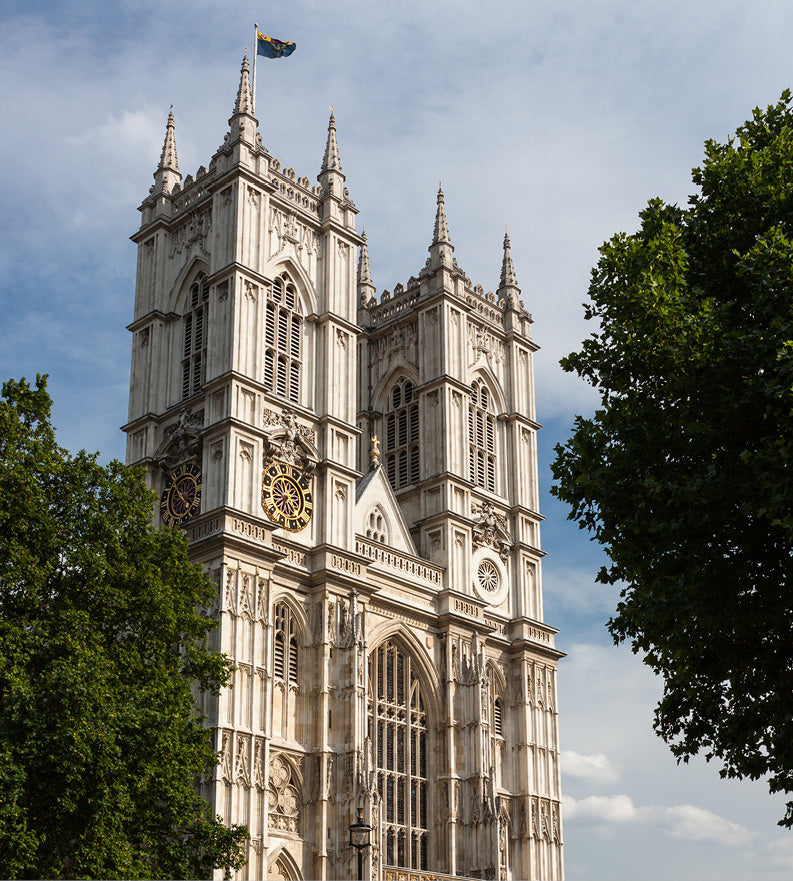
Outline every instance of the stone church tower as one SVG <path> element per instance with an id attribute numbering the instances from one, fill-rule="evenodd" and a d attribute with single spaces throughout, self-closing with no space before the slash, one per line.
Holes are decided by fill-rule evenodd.
<path id="1" fill-rule="evenodd" d="M 221 760 L 204 793 L 227 822 L 248 824 L 251 836 L 244 878 L 334 879 L 355 877 L 357 866 L 347 829 L 360 816 L 373 827 L 371 847 L 364 851 L 364 878 L 390 879 L 456 876 L 485 879 L 561 879 L 563 875 L 556 681 L 555 629 L 543 623 L 536 433 L 531 320 L 521 303 L 507 236 L 504 240 L 500 284 L 494 294 L 471 282 L 456 261 L 440 189 L 429 257 L 413 278 L 376 298 L 365 235 L 356 230 L 356 213 L 342 170 L 332 114 L 317 186 L 267 152 L 257 131 L 246 58 L 228 133 L 207 167 L 181 179 L 171 113 L 153 187 L 141 206 L 132 353 L 127 462 L 145 465 L 152 486 L 161 493 L 162 522 L 185 529 L 193 558 L 217 583 L 218 646 L 234 661 L 233 686 L 201 700 Z"/>

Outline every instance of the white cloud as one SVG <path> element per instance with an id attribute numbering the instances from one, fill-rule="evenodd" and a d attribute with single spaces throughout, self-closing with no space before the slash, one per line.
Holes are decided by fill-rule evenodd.
<path id="1" fill-rule="evenodd" d="M 691 805 L 679 805 L 673 807 L 658 809 L 668 834 L 673 837 L 697 841 L 712 841 L 731 846 L 742 844 L 751 838 L 751 833 L 743 826 L 727 820 L 708 810 Z"/>
<path id="2" fill-rule="evenodd" d="M 561 765 L 563 774 L 598 782 L 610 782 L 618 779 L 620 775 L 619 767 L 610 761 L 604 753 L 599 753 L 584 755 L 571 750 L 564 750 L 561 754 Z"/>
<path id="3" fill-rule="evenodd" d="M 608 796 L 591 796 L 581 799 L 565 796 L 563 805 L 565 822 L 573 824 L 582 823 L 595 824 L 606 827 L 616 824 L 636 823 L 651 824 L 669 837 L 699 842 L 712 842 L 732 847 L 744 844 L 752 837 L 752 833 L 744 826 L 725 819 L 709 810 L 691 805 L 678 805 L 669 807 L 653 805 L 636 806 L 630 796 L 623 794 Z"/>

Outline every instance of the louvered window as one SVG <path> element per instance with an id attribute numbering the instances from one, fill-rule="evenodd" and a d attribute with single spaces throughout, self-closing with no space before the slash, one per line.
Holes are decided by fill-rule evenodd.
<path id="1" fill-rule="evenodd" d="M 300 312 L 300 303 L 295 285 L 286 272 L 282 273 L 273 282 L 265 312 L 265 326 L 264 385 L 270 392 L 299 404 L 303 353 L 303 318 Z"/>
<path id="2" fill-rule="evenodd" d="M 474 484 L 492 492 L 496 492 L 496 422 L 490 394 L 486 386 L 479 381 L 475 381 L 471 387 L 469 406 L 469 479 Z"/>
<path id="3" fill-rule="evenodd" d="M 182 399 L 188 398 L 199 391 L 204 379 L 204 367 L 206 356 L 206 316 L 209 288 L 206 274 L 200 273 L 191 286 L 187 298 L 183 323 L 182 378 L 181 395 Z"/>
<path id="4" fill-rule="evenodd" d="M 382 799 L 386 864 L 419 870 L 427 868 L 428 802 L 427 752 L 428 748 L 428 724 L 419 681 L 413 671 L 411 658 L 395 642 L 387 641 L 372 653 L 369 664 L 370 693 L 369 708 L 369 731 L 373 732 L 379 794 Z"/>
<path id="5" fill-rule="evenodd" d="M 495 735 L 499 737 L 503 737 L 502 710 L 502 703 L 500 698 L 496 698 L 494 702 L 493 711 L 493 730 Z"/>
<path id="6" fill-rule="evenodd" d="M 275 678 L 294 685 L 298 685 L 299 653 L 296 625 L 292 611 L 286 603 L 278 603 L 275 608 L 274 651 L 273 671 Z"/>
<path id="7" fill-rule="evenodd" d="M 413 384 L 409 379 L 402 377 L 391 389 L 388 400 L 388 409 L 385 415 L 385 461 L 386 473 L 393 489 L 419 482 L 420 477 L 419 434 L 419 407 Z"/>

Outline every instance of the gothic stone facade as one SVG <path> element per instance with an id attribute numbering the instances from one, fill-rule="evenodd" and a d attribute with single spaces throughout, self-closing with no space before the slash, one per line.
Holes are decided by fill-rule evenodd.
<path id="1" fill-rule="evenodd" d="M 152 485 L 162 493 L 162 519 L 187 531 L 192 557 L 217 582 L 218 645 L 234 661 L 233 685 L 217 697 L 199 696 L 221 758 L 205 794 L 226 821 L 250 826 L 248 861 L 239 878 L 351 878 L 357 869 L 347 830 L 360 811 L 374 829 L 364 874 L 373 879 L 435 874 L 474 878 L 553 879 L 563 878 L 555 630 L 543 622 L 532 338 L 505 237 L 500 285 L 494 295 L 471 284 L 454 257 L 440 190 L 429 258 L 415 277 L 376 298 L 367 250 L 341 170 L 333 115 L 317 186 L 269 154 L 258 135 L 245 60 L 229 131 L 208 166 L 181 180 L 171 114 L 153 187 L 141 207 L 132 353 L 127 462 L 145 465 Z"/>

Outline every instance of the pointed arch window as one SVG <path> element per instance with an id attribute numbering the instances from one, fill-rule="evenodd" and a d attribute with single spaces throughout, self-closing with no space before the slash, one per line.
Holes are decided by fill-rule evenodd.
<path id="1" fill-rule="evenodd" d="M 209 287 L 206 274 L 201 272 L 189 288 L 183 321 L 182 376 L 181 397 L 185 399 L 197 393 L 203 383 L 206 355 L 206 323 Z"/>
<path id="2" fill-rule="evenodd" d="M 386 865 L 417 869 L 427 869 L 428 835 L 428 723 L 420 682 L 413 669 L 412 660 L 395 642 L 389 640 L 371 654 L 369 662 L 369 735 L 372 741 L 376 767 L 378 789 L 382 804 L 383 829 L 385 849 L 384 860 Z"/>
<path id="3" fill-rule="evenodd" d="M 299 657 L 297 629 L 293 614 L 289 606 L 285 603 L 278 603 L 275 608 L 274 659 L 273 672 L 276 679 L 294 686 L 298 686 L 298 671 Z"/>
<path id="4" fill-rule="evenodd" d="M 404 376 L 396 382 L 390 390 L 385 418 L 385 459 L 386 473 L 393 489 L 417 483 L 420 478 L 419 433 L 419 406 L 413 383 Z"/>
<path id="5" fill-rule="evenodd" d="M 303 321 L 300 300 L 295 284 L 287 273 L 283 272 L 274 280 L 266 306 L 265 325 L 265 354 L 264 385 L 270 392 L 299 404 L 303 357 L 302 348 Z"/>
<path id="6" fill-rule="evenodd" d="M 483 382 L 477 380 L 472 383 L 469 402 L 469 478 L 472 483 L 491 492 L 496 492 L 496 422 L 491 394 Z"/>

